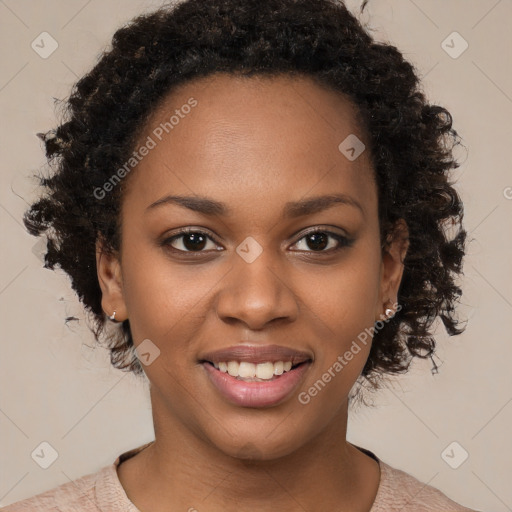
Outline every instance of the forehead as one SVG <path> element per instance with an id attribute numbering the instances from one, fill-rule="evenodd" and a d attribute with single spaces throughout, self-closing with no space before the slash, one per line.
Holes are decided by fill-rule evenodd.
<path id="1" fill-rule="evenodd" d="M 364 151 L 354 160 L 347 158 L 346 145 L 363 144 L 364 136 L 357 122 L 357 109 L 341 94 L 323 87 L 308 77 L 240 77 L 224 74 L 217 74 L 184 84 L 167 96 L 148 122 L 139 143 L 152 139 L 154 146 L 138 164 L 130 182 L 149 205 L 163 195 L 175 192 L 213 196 L 226 203 L 239 203 L 241 198 L 281 203 L 284 195 L 291 198 L 337 191 L 354 195 L 362 203 L 374 201 L 373 176 L 368 154 Z"/>

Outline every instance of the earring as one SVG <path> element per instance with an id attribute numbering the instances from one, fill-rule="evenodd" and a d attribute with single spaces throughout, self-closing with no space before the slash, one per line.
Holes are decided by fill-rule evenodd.
<path id="1" fill-rule="evenodd" d="M 115 319 L 116 311 L 114 311 L 112 315 L 108 316 L 108 317 L 111 321 L 115 321 Z"/>
<path id="2" fill-rule="evenodd" d="M 396 313 L 397 312 L 390 308 L 386 308 L 385 311 L 385 315 L 388 319 L 389 318 L 393 317 Z M 397 306 L 398 308 L 398 303 Z M 390 300 L 389 302 L 391 302 Z"/>

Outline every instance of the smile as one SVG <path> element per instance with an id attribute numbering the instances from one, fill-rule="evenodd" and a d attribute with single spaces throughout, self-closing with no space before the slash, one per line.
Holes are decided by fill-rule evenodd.
<path id="1" fill-rule="evenodd" d="M 275 406 L 287 399 L 298 387 L 313 361 L 309 360 L 294 365 L 289 361 L 266 362 L 258 364 L 234 361 L 214 363 L 207 361 L 202 363 L 210 382 L 219 394 L 228 401 L 236 406 L 258 408 Z"/>
<path id="2" fill-rule="evenodd" d="M 277 376 L 281 375 L 285 372 L 291 371 L 292 366 L 292 362 L 290 361 L 267 362 L 256 364 L 244 361 L 240 362 L 236 361 L 225 362 L 213 363 L 214 367 L 225 373 L 227 373 L 233 377 L 246 381 L 261 381 L 270 380 Z"/>

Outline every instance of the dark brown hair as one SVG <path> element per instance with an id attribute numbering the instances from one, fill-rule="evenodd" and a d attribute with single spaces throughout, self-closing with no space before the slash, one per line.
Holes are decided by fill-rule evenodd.
<path id="1" fill-rule="evenodd" d="M 143 127 L 161 100 L 179 85 L 219 71 L 246 76 L 292 74 L 306 75 L 350 98 L 367 133 L 378 191 L 380 228 L 383 248 L 393 233 L 394 223 L 402 217 L 408 225 L 410 246 L 404 262 L 404 274 L 397 299 L 402 309 L 376 333 L 362 376 L 368 378 L 406 371 L 414 357 L 432 357 L 436 344 L 431 332 L 434 320 L 439 317 L 450 335 L 462 333 L 453 308 L 462 291 L 454 282 L 461 270 L 466 234 L 462 226 L 463 205 L 449 178 L 449 171 L 458 167 L 452 152 L 460 140 L 447 109 L 427 102 L 414 68 L 393 45 L 376 42 L 340 0 L 186 0 L 137 17 L 114 34 L 111 48 L 102 53 L 96 65 L 76 83 L 65 105 L 65 118 L 57 128 L 41 134 L 52 169 L 50 176 L 40 178 L 45 194 L 25 213 L 25 224 L 32 235 L 47 234 L 46 268 L 60 267 L 69 275 L 73 287 L 93 321 L 93 330 L 98 341 L 105 337 L 114 367 L 142 374 L 142 368 L 135 353 L 128 319 L 107 336 L 95 261 L 95 243 L 100 235 L 106 242 L 107 250 L 118 251 L 120 246 L 119 216 L 123 187 L 116 187 L 103 199 L 92 192 L 103 185 L 131 155 Z"/>

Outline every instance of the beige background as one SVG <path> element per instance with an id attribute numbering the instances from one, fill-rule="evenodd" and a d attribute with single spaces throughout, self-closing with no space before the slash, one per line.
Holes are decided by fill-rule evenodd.
<path id="1" fill-rule="evenodd" d="M 512 418 L 512 321 L 511 220 L 512 216 L 511 127 L 512 106 L 511 35 L 512 2 L 508 0 L 372 0 L 362 20 L 370 23 L 377 38 L 393 42 L 420 70 L 429 99 L 448 108 L 469 152 L 458 152 L 462 167 L 457 171 L 458 187 L 466 206 L 466 226 L 473 240 L 466 262 L 462 313 L 470 317 L 467 333 L 452 339 L 439 329 L 438 374 L 432 376 L 430 361 L 423 362 L 377 397 L 374 407 L 355 410 L 349 424 L 349 440 L 374 451 L 383 460 L 442 490 L 455 500 L 479 510 L 502 512 L 512 510 L 512 440 L 510 435 Z M 37 132 L 56 126 L 53 98 L 65 98 L 76 78 L 93 66 L 99 52 L 107 46 L 115 29 L 142 11 L 158 6 L 160 2 L 136 0 L 0 0 L 0 39 L 2 46 L 0 89 L 1 127 L 0 224 L 1 236 L 0 315 L 2 333 L 0 384 L 0 505 L 5 505 L 85 475 L 113 462 L 119 453 L 154 439 L 147 388 L 132 377 L 111 369 L 104 349 L 93 350 L 93 338 L 85 326 L 81 309 L 64 275 L 43 269 L 36 240 L 26 233 L 20 221 L 27 204 L 35 195 L 35 183 L 29 176 L 45 162 Z M 51 444 L 59 454 L 57 460 L 45 471 L 30 456 L 43 440 Z M 44 60 L 30 46 L 41 32 L 47 32 L 59 43 L 56 51 Z M 467 50 L 455 59 L 444 50 L 441 43 L 455 30 L 470 44 Z M 457 462 L 464 448 L 470 456 L 458 469 L 452 469 L 440 455 L 454 440 L 459 444 L 450 460 Z M 461 50 L 462 40 L 450 36 L 451 53 Z M 82 320 L 65 324 L 64 318 L 75 315 Z M 348 3 L 353 11 L 361 2 Z"/>

